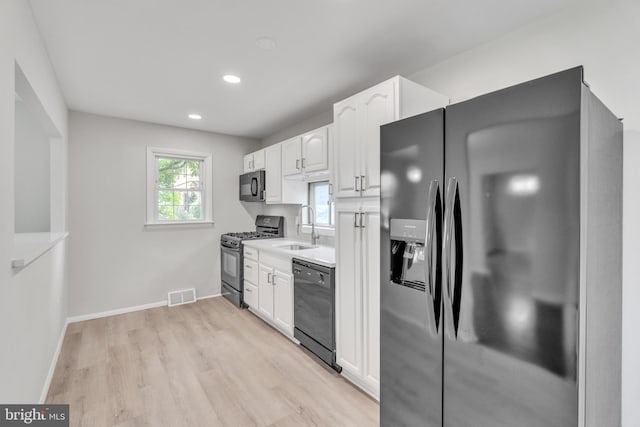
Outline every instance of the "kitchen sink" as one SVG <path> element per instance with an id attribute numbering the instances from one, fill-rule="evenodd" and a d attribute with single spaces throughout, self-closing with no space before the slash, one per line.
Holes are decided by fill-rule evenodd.
<path id="1" fill-rule="evenodd" d="M 300 244 L 285 244 L 287 245 L 283 245 L 273 246 L 276 248 L 295 251 L 313 249 L 317 247 L 315 246 L 306 245 Z"/>

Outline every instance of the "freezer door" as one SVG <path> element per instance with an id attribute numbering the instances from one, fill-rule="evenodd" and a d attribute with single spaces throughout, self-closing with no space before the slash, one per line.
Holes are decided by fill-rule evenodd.
<path id="1" fill-rule="evenodd" d="M 381 127 L 381 224 L 380 228 L 381 334 L 381 425 L 389 427 L 413 426 L 442 427 L 442 320 L 439 261 L 442 231 L 442 191 L 441 186 L 443 175 L 443 109 L 390 124 Z M 431 279 L 427 275 L 429 270 L 432 274 Z M 430 226 L 430 236 L 426 235 Z"/>
<path id="2" fill-rule="evenodd" d="M 563 427 L 578 426 L 577 358 L 579 282 L 580 106 L 582 68 L 576 68 L 451 106 L 446 113 L 445 175 L 446 185 L 443 257 L 445 316 L 443 412 L 445 427 Z"/>

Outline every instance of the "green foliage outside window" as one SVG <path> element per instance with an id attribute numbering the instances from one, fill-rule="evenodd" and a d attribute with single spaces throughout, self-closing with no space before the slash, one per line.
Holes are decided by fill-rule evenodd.
<path id="1" fill-rule="evenodd" d="M 157 187 L 158 219 L 164 221 L 179 221 L 198 220 L 202 219 L 202 189 L 201 177 L 202 161 L 196 160 L 173 158 L 162 158 L 158 157 L 156 162 L 157 168 Z"/>

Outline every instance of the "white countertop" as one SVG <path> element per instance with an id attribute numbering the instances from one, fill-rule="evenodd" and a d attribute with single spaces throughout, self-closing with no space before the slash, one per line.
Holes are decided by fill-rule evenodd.
<path id="1" fill-rule="evenodd" d="M 290 258 L 297 258 L 328 267 L 335 268 L 335 249 L 331 247 L 319 245 L 315 245 L 313 249 L 295 250 L 290 250 L 276 247 L 289 244 L 299 244 L 307 246 L 312 246 L 309 241 L 302 241 L 283 238 L 278 238 L 274 239 L 262 239 L 243 241 L 243 245 L 257 249 L 260 251 L 266 251 L 276 255 L 286 256 Z"/>

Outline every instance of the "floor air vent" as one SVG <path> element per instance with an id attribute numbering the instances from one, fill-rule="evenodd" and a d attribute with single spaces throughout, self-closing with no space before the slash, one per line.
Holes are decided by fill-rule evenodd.
<path id="1" fill-rule="evenodd" d="M 192 289 L 188 289 L 170 292 L 168 294 L 168 306 L 170 307 L 183 304 L 192 303 L 196 301 L 196 295 L 195 288 L 190 288 Z"/>

